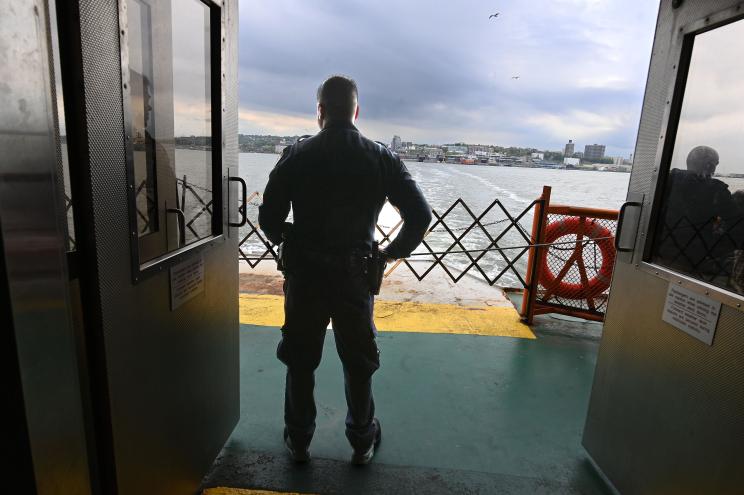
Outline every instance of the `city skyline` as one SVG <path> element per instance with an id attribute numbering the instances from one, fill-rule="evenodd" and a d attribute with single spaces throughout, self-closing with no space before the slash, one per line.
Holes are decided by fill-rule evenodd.
<path id="1" fill-rule="evenodd" d="M 545 149 L 529 146 L 518 146 L 488 143 L 471 143 L 451 141 L 442 144 L 432 143 L 420 143 L 409 141 L 403 141 L 399 135 L 394 135 L 390 142 L 380 141 L 393 150 L 411 151 L 418 150 L 430 150 L 438 148 L 447 149 L 451 152 L 455 149 L 459 152 L 468 153 L 472 150 L 482 151 L 487 150 L 495 152 L 497 149 L 516 152 L 513 156 L 526 156 L 532 153 L 545 153 L 554 156 L 578 157 L 585 158 L 583 152 L 578 152 L 566 155 L 565 150 L 557 149 Z M 260 140 L 267 149 L 274 149 L 275 145 L 287 146 L 292 144 L 301 136 L 295 135 L 261 134 L 253 134 L 239 133 L 239 143 L 243 152 L 244 141 L 256 139 Z M 632 153 L 626 156 L 619 155 L 613 156 L 603 154 L 599 156 L 590 158 L 599 161 L 605 159 L 620 158 L 627 161 L 628 157 L 632 158 Z M 199 136 L 180 136 L 176 138 L 181 144 L 185 144 L 185 139 L 202 138 Z M 604 145 L 593 144 L 588 146 L 598 146 L 604 149 Z"/>
<path id="2" fill-rule="evenodd" d="M 567 136 L 582 143 L 606 142 L 608 154 L 626 156 L 633 152 L 654 28 L 657 5 L 639 0 L 628 2 L 601 2 L 597 0 L 541 0 L 503 6 L 498 20 L 488 20 L 488 8 L 475 0 L 454 3 L 436 0 L 427 3 L 382 1 L 371 3 L 350 3 L 331 0 L 320 5 L 278 0 L 274 2 L 245 2 L 241 9 L 240 84 L 240 129 L 242 133 L 299 135 L 316 133 L 314 94 L 318 84 L 329 74 L 342 73 L 354 77 L 360 86 L 360 130 L 372 139 L 388 142 L 395 133 L 414 141 L 441 145 L 448 141 L 475 142 L 498 142 L 556 150 L 563 149 Z"/>
<path id="3" fill-rule="evenodd" d="M 395 148 L 394 144 L 395 138 L 399 138 L 400 145 L 429 146 L 443 147 L 460 145 L 489 147 L 509 149 L 510 148 L 520 148 L 542 152 L 553 152 L 565 154 L 565 148 L 560 147 L 556 149 L 541 148 L 534 146 L 520 146 L 508 144 L 503 144 L 475 142 L 470 142 L 450 140 L 442 143 L 437 143 L 405 141 L 397 134 L 388 141 L 381 141 L 391 148 Z M 253 134 L 240 132 L 238 136 L 263 137 L 270 137 L 279 138 L 290 141 L 305 135 L 293 134 Z M 175 136 L 175 140 L 196 139 L 212 139 L 207 135 L 183 134 Z M 598 146 L 604 148 L 606 145 L 594 143 L 590 144 L 586 143 L 585 147 Z M 572 152 L 571 155 L 576 154 L 583 154 L 580 152 Z M 576 145 L 575 141 L 569 144 Z M 611 156 L 604 153 L 602 156 Z"/>

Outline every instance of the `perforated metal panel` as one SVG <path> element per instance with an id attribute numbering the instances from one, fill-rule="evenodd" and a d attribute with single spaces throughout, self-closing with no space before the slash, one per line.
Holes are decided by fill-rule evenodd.
<path id="1" fill-rule="evenodd" d="M 199 253 L 204 256 L 205 291 L 171 312 L 168 269 L 134 285 L 130 270 L 130 243 L 119 37 L 118 4 L 108 0 L 80 0 L 80 24 L 88 153 L 85 172 L 91 185 L 90 199 L 92 251 L 81 262 L 82 269 L 97 274 L 95 290 L 83 294 L 90 341 L 102 343 L 92 373 L 102 374 L 104 379 L 97 390 L 99 417 L 109 415 L 110 425 L 98 429 L 100 443 L 104 462 L 113 461 L 114 471 L 106 475 L 105 486 L 121 494 L 192 494 L 237 421 L 239 414 L 238 381 L 237 236 L 228 236 Z M 225 109 L 223 113 L 223 173 L 237 162 L 237 2 L 229 1 L 223 5 L 223 60 Z M 225 217 L 224 232 L 228 232 Z"/>
<path id="2" fill-rule="evenodd" d="M 662 321 L 661 315 L 669 281 L 643 266 L 642 261 L 670 109 L 672 92 L 681 52 L 682 29 L 692 23 L 712 23 L 744 13 L 735 1 L 686 0 L 679 9 L 673 9 L 671 0 L 663 0 L 661 4 L 629 192 L 645 194 L 646 199 L 632 263 L 617 262 L 584 435 L 584 445 L 593 459 L 618 490 L 624 494 L 741 493 L 744 484 L 744 385 L 744 313 L 730 301 L 723 306 L 713 346 L 708 346 Z"/>

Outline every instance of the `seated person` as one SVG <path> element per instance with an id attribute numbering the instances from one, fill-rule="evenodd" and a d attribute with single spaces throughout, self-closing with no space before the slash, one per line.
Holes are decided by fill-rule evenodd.
<path id="1" fill-rule="evenodd" d="M 737 244 L 733 257 L 730 281 L 730 285 L 733 290 L 740 294 L 744 294 L 744 190 L 738 190 L 732 194 L 732 200 L 735 207 L 738 211 L 739 220 L 732 230 L 732 234 Z"/>
<path id="2" fill-rule="evenodd" d="M 733 193 L 731 197 L 735 207 L 740 215 L 744 215 L 744 190 L 738 190 Z"/>
<path id="3" fill-rule="evenodd" d="M 726 276 L 730 269 L 735 246 L 729 231 L 739 223 L 740 215 L 735 206 L 727 184 L 712 177 L 719 162 L 718 152 L 707 146 L 697 146 L 689 153 L 686 162 L 688 170 L 672 169 L 669 176 L 665 201 L 655 253 L 655 260 L 668 267 L 711 281 L 720 276 Z"/>

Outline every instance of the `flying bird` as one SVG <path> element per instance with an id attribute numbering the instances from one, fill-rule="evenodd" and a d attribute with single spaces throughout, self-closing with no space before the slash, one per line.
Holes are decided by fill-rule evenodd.
<path id="1" fill-rule="evenodd" d="M 499 15 L 499 13 L 495 13 L 491 15 L 490 14 L 489 19 L 493 18 L 497 18 Z"/>
<path id="2" fill-rule="evenodd" d="M 515 79 L 515 80 L 520 78 L 520 76 L 518 75 L 516 76 L 512 76 L 511 79 Z"/>

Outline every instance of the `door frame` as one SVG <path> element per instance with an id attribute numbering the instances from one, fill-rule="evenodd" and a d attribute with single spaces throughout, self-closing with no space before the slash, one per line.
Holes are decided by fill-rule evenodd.
<path id="1" fill-rule="evenodd" d="M 221 204 L 215 204 L 213 221 L 221 221 L 220 234 L 175 251 L 145 273 L 133 275 L 132 252 L 138 242 L 132 241 L 130 195 L 126 153 L 119 2 L 75 0 L 59 11 L 61 64 L 71 166 L 71 176 L 84 330 L 98 481 L 102 493 L 182 493 L 194 491 L 239 419 L 239 353 L 237 292 L 238 281 L 237 232 L 229 226 L 227 210 L 228 170 L 237 166 L 238 107 L 237 102 L 237 1 L 203 2 L 221 12 L 219 21 L 212 30 L 211 43 L 217 42 L 221 56 L 212 62 L 212 70 L 219 70 L 220 84 L 212 87 L 213 125 L 218 124 L 221 133 L 213 138 L 213 148 L 219 149 L 221 173 L 213 174 Z M 176 309 L 171 306 L 171 269 L 177 262 L 203 258 L 205 290 Z"/>
<path id="2" fill-rule="evenodd" d="M 742 485 L 738 439 L 743 431 L 739 413 L 744 402 L 741 386 L 744 313 L 737 297 L 725 290 L 658 266 L 646 260 L 654 237 L 647 234 L 656 221 L 667 171 L 660 168 L 668 165 L 680 112 L 680 103 L 687 78 L 684 37 L 715 28 L 742 18 L 738 0 L 661 0 L 635 151 L 635 162 L 629 184 L 628 201 L 643 195 L 642 206 L 636 218 L 624 220 L 628 227 L 638 226 L 636 231 L 627 230 L 627 239 L 635 239 L 635 247 L 628 257 L 618 256 L 594 377 L 582 442 L 591 461 L 616 493 L 648 493 L 682 491 L 729 493 Z M 669 288 L 678 285 L 687 287 L 722 302 L 712 345 L 664 321 L 664 307 Z M 637 205 L 627 205 L 638 213 Z"/>
<path id="3" fill-rule="evenodd" d="M 16 461 L 27 470 L 29 461 L 34 472 L 29 480 L 27 472 L 12 473 L 23 479 L 29 493 L 91 493 L 93 489 L 88 422 L 78 338 L 73 323 L 66 249 L 66 217 L 57 157 L 59 141 L 55 119 L 55 104 L 48 4 L 43 0 L 20 3 L 9 0 L 0 0 L 0 44 L 13 49 L 1 50 L 0 78 L 6 85 L 0 117 L 0 147 L 5 155 L 0 165 L 0 230 L 0 299 L 2 331 L 8 337 L 2 353 L 13 355 L 7 364 L 17 371 L 9 375 L 21 386 L 10 392 L 17 402 L 10 407 L 17 414 L 21 409 L 24 419 L 9 425 L 15 429 L 14 436 L 27 438 L 27 447 L 21 442 Z"/>
<path id="4" fill-rule="evenodd" d="M 737 21 L 744 19 L 744 12 L 741 4 L 706 14 L 678 28 L 673 39 L 669 58 L 674 74 L 666 90 L 665 107 L 659 139 L 662 144 L 658 147 L 654 162 L 652 181 L 644 202 L 636 235 L 636 243 L 631 263 L 644 272 L 680 286 L 705 295 L 717 301 L 740 310 L 744 304 L 744 297 L 690 276 L 651 262 L 650 258 L 664 195 L 664 189 L 669 173 L 684 96 L 695 36 Z"/>

